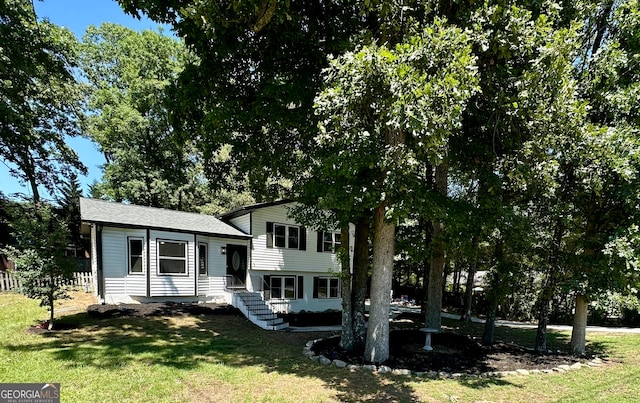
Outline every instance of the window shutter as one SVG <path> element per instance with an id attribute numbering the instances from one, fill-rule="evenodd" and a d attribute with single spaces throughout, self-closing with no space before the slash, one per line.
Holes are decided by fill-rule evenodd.
<path id="1" fill-rule="evenodd" d="M 319 279 L 318 277 L 314 277 L 313 280 L 313 298 L 318 298 Z"/>
<path id="2" fill-rule="evenodd" d="M 323 231 L 318 231 L 317 234 L 317 252 L 323 252 Z"/>
<path id="3" fill-rule="evenodd" d="M 299 240 L 299 250 L 306 250 L 306 228 L 304 227 L 300 227 Z"/>
<path id="4" fill-rule="evenodd" d="M 267 248 L 273 248 L 273 230 L 274 232 L 273 226 L 273 222 L 267 222 L 266 225 L 266 233 L 267 239 L 266 244 Z"/>
<path id="5" fill-rule="evenodd" d="M 298 282 L 297 287 L 297 298 L 300 299 L 304 299 L 304 277 L 302 276 L 298 276 L 297 281 Z"/>

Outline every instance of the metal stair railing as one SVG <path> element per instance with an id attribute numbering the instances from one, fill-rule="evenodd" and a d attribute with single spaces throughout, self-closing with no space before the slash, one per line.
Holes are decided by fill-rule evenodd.
<path id="1" fill-rule="evenodd" d="M 226 275 L 225 278 L 225 289 L 232 292 L 239 292 L 246 291 L 246 285 L 241 279 L 236 276 L 232 275 Z"/>
<path id="2" fill-rule="evenodd" d="M 271 309 L 274 313 L 288 313 L 289 311 L 290 305 L 289 301 L 285 299 L 275 298 L 271 298 L 270 286 L 266 281 L 263 276 L 252 276 L 252 282 L 254 286 L 254 290 L 261 293 L 264 301 Z M 256 285 L 258 285 L 258 289 L 256 290 Z"/>

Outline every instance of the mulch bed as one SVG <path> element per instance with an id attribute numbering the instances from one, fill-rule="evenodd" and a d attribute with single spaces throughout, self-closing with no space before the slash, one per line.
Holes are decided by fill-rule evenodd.
<path id="1" fill-rule="evenodd" d="M 518 369 L 530 370 L 535 369 L 550 369 L 559 365 L 571 364 L 580 360 L 570 355 L 562 353 L 537 354 L 534 350 L 513 344 L 498 342 L 491 346 L 485 346 L 478 340 L 468 336 L 450 332 L 441 333 L 432 335 L 432 345 L 434 350 L 430 352 L 424 351 L 425 334 L 416 329 L 406 329 L 404 330 L 391 330 L 390 335 L 390 358 L 383 364 L 393 368 L 402 368 L 417 372 L 440 371 L 452 373 L 480 374 L 493 371 L 514 371 Z M 335 359 L 358 365 L 368 364 L 364 360 L 362 353 L 349 353 L 339 346 L 339 338 L 335 337 L 319 341 L 312 348 L 316 355 L 323 355 L 328 358 Z"/>
<path id="2" fill-rule="evenodd" d="M 205 303 L 201 304 L 193 303 L 169 303 L 154 303 L 132 304 L 108 305 L 101 305 L 99 304 L 91 305 L 86 309 L 89 315 L 96 318 L 111 318 L 127 316 L 132 317 L 171 316 L 198 315 L 237 315 L 241 312 L 232 306 L 224 304 Z"/>

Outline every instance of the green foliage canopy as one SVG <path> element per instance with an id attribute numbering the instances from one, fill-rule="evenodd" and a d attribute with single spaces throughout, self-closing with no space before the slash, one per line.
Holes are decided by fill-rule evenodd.
<path id="1" fill-rule="evenodd" d="M 83 113 L 81 106 L 82 94 L 72 74 L 77 60 L 77 44 L 72 32 L 45 21 L 38 21 L 30 1 L 21 0 L 7 0 L 0 4 L 0 115 L 0 156 L 10 169 L 10 173 L 31 188 L 33 200 L 37 202 L 40 197 L 38 187 L 43 186 L 52 196 L 63 179 L 73 171 L 86 172 L 76 153 L 65 144 L 65 136 L 80 136 Z"/>

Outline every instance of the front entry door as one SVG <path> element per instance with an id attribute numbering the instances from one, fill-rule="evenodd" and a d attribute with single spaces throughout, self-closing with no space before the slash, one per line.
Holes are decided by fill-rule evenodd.
<path id="1" fill-rule="evenodd" d="M 244 288 L 246 279 L 247 269 L 247 247 L 243 245 L 239 245 L 227 244 L 226 251 L 227 251 L 226 255 L 227 257 L 226 261 L 228 282 L 227 286 Z"/>

